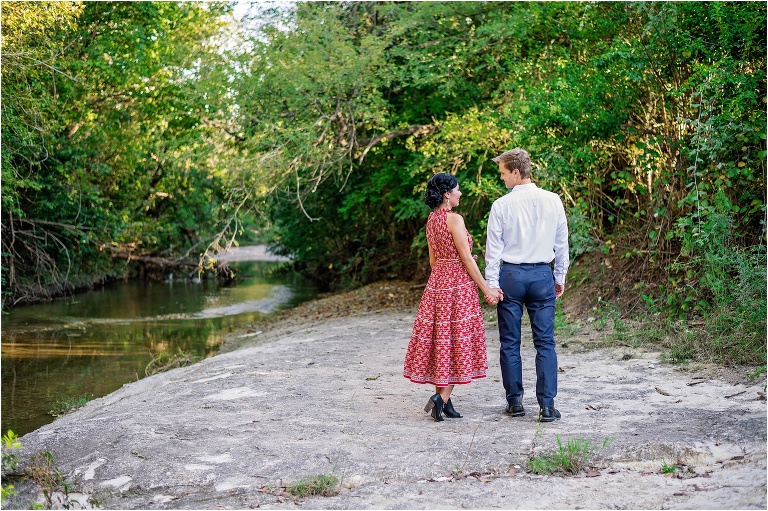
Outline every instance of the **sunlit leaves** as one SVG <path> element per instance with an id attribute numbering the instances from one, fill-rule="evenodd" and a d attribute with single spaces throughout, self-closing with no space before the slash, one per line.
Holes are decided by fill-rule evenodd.
<path id="1" fill-rule="evenodd" d="M 110 272 L 109 247 L 127 245 L 149 252 L 182 253 L 211 231 L 218 218 L 218 208 L 223 198 L 222 176 L 227 170 L 229 113 L 226 98 L 229 63 L 215 40 L 226 26 L 227 4 L 182 2 L 13 2 L 2 4 L 3 16 L 3 227 L 10 230 L 19 217 L 33 218 L 38 229 L 27 242 L 19 236 L 4 239 L 4 270 L 12 267 L 12 288 L 25 279 L 44 278 L 60 264 L 69 278 L 100 279 L 102 271 Z M 46 258 L 53 264 L 39 271 L 29 262 Z M 39 243 L 33 240 L 60 240 L 60 244 Z M 72 237 L 71 227 L 88 235 Z"/>

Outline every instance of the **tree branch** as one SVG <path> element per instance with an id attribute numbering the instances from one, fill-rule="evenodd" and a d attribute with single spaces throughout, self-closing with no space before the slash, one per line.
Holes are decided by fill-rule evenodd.
<path id="1" fill-rule="evenodd" d="M 370 139 L 362 141 L 361 145 L 367 142 L 367 146 L 359 158 L 357 162 L 361 164 L 369 150 L 374 146 L 384 141 L 403 136 L 432 134 L 439 131 L 439 127 L 432 125 L 415 125 L 403 130 L 394 130 Z"/>

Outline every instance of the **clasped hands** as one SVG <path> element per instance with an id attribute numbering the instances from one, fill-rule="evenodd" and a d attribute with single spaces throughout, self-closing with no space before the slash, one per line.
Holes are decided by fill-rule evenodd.
<path id="1" fill-rule="evenodd" d="M 486 302 L 492 305 L 496 305 L 498 302 L 503 300 L 503 291 L 500 289 L 491 289 L 489 293 L 485 293 L 484 295 Z"/>

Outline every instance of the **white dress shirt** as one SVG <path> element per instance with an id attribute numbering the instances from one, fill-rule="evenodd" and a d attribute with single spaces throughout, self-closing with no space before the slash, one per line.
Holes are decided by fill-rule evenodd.
<path id="1" fill-rule="evenodd" d="M 486 264 L 485 275 L 488 285 L 492 288 L 500 288 L 499 281 L 500 266 L 502 262 L 517 264 L 524 263 L 549 263 L 554 259 L 554 277 L 557 284 L 564 285 L 569 263 L 568 229 L 564 208 L 561 200 L 557 194 L 538 188 L 534 183 L 517 185 L 507 194 L 493 202 L 487 226 Z"/>

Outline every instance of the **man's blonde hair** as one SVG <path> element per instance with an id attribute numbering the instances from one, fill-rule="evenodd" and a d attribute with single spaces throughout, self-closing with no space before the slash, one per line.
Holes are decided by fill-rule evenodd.
<path id="1" fill-rule="evenodd" d="M 503 163 L 504 168 L 511 172 L 515 169 L 519 170 L 521 179 L 526 179 L 530 178 L 531 172 L 531 162 L 530 157 L 527 151 L 521 148 L 515 148 L 505 152 L 492 159 L 496 163 Z"/>

